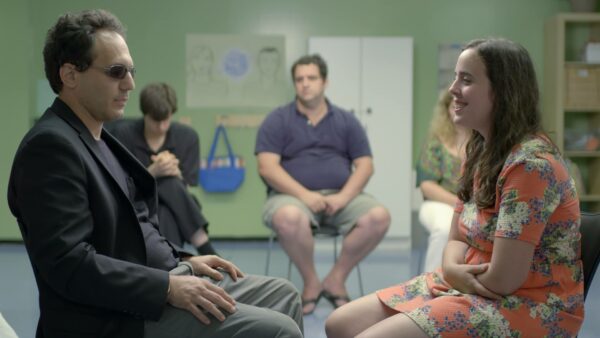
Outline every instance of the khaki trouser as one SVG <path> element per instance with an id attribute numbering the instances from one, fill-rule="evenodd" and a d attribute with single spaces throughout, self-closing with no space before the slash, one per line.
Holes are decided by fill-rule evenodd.
<path id="1" fill-rule="evenodd" d="M 221 281 L 212 281 L 217 285 L 221 287 L 236 300 L 237 312 L 229 314 L 223 323 L 211 316 L 211 323 L 207 325 L 203 324 L 189 312 L 185 310 L 166 305 L 159 322 L 146 321 L 145 326 L 145 338 L 217 338 L 248 337 L 264 337 L 299 338 L 303 337 L 303 322 L 301 301 L 298 291 L 289 281 L 279 278 L 251 275 L 247 275 L 235 282 L 227 274 L 223 274 L 225 278 Z"/>

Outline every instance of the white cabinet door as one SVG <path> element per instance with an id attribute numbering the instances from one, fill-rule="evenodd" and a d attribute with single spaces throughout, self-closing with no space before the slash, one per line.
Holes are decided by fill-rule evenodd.
<path id="1" fill-rule="evenodd" d="M 390 210 L 392 217 L 392 225 L 387 236 L 394 237 L 410 236 L 412 179 L 412 104 L 413 53 L 412 38 L 384 37 L 314 37 L 309 39 L 309 53 L 320 53 L 328 64 L 329 71 L 326 95 L 332 103 L 356 113 L 367 131 L 373 153 L 375 172 L 368 185 L 366 191 L 372 194 Z"/>
<path id="2" fill-rule="evenodd" d="M 356 38 L 343 38 L 310 38 L 309 43 L 309 53 L 318 53 L 324 58 L 328 65 L 328 78 L 329 82 L 325 93 L 328 99 L 334 104 L 356 114 L 360 114 L 361 83 L 360 74 L 361 63 L 360 58 L 361 49 L 360 44 L 360 39 Z"/>

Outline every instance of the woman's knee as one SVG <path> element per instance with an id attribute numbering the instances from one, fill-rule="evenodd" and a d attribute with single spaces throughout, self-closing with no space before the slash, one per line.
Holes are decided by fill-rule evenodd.
<path id="1" fill-rule="evenodd" d="M 338 308 L 334 312 L 330 314 L 326 321 L 325 325 L 325 329 L 327 337 L 333 338 L 338 337 L 343 337 L 347 336 L 346 331 L 348 324 L 348 320 L 344 313 L 344 308 Z"/>

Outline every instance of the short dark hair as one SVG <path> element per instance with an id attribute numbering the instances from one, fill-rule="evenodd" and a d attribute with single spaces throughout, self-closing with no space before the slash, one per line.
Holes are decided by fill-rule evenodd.
<path id="1" fill-rule="evenodd" d="M 53 91 L 57 94 L 62 90 L 63 85 L 59 71 L 62 66 L 66 63 L 70 63 L 74 65 L 78 71 L 86 71 L 93 62 L 92 50 L 94 45 L 96 32 L 100 30 L 114 31 L 125 38 L 125 29 L 117 17 L 109 12 L 101 9 L 85 10 L 78 13 L 68 13 L 61 16 L 52 28 L 48 30 L 43 51 L 45 70 L 46 76 Z"/>
<path id="2" fill-rule="evenodd" d="M 292 82 L 295 78 L 295 70 L 298 65 L 305 65 L 314 64 L 318 67 L 320 75 L 323 80 L 326 80 L 328 71 L 326 61 L 318 54 L 314 54 L 310 55 L 306 55 L 297 60 L 292 66 L 291 70 Z"/>
<path id="3" fill-rule="evenodd" d="M 156 121 L 161 121 L 167 119 L 170 114 L 174 114 L 177 110 L 177 101 L 176 94 L 173 88 L 167 84 L 162 82 L 157 83 L 151 83 L 144 87 L 140 95 L 140 108 L 143 115 L 147 115 Z"/>

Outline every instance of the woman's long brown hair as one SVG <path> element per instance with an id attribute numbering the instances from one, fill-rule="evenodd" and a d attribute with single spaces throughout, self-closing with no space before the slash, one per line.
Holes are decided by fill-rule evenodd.
<path id="1" fill-rule="evenodd" d="M 517 43 L 504 39 L 477 39 L 468 43 L 464 50 L 471 49 L 476 50 L 485 66 L 487 75 L 490 81 L 494 99 L 492 111 L 492 124 L 489 137 L 486 141 L 481 134 L 473 132 L 466 148 L 466 158 L 463 175 L 460 180 L 458 195 L 462 201 L 470 201 L 473 197 L 479 209 L 494 206 L 496 195 L 496 185 L 498 177 L 506 159 L 514 146 L 518 144 L 527 136 L 541 132 L 538 86 L 534 66 L 526 49 Z M 474 194 L 474 183 L 478 186 Z"/>

